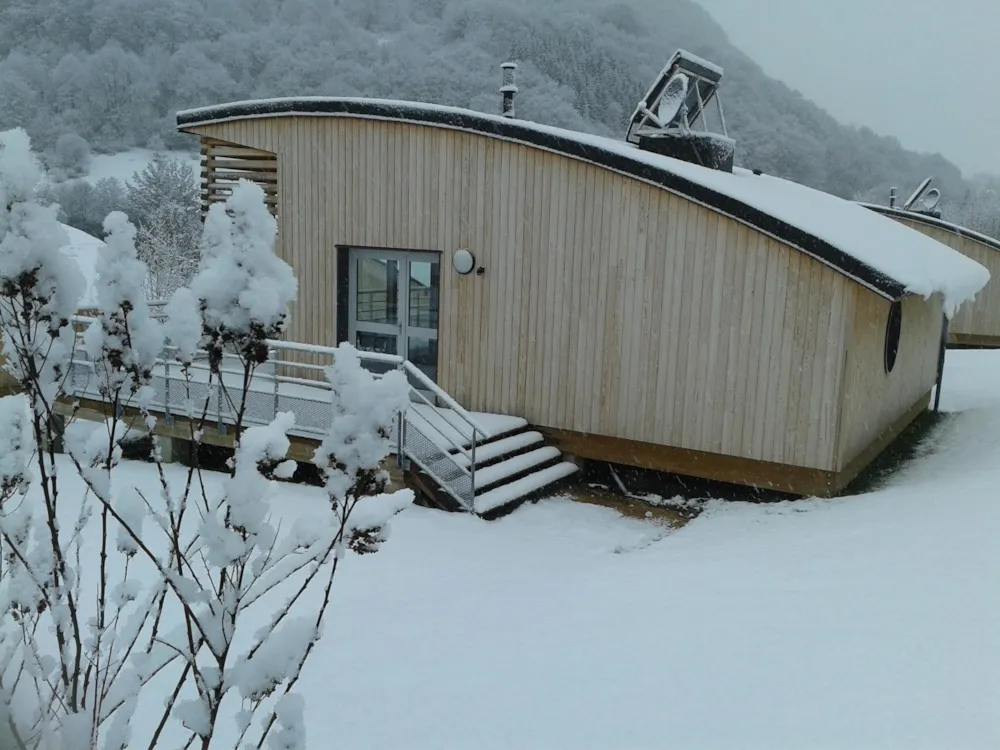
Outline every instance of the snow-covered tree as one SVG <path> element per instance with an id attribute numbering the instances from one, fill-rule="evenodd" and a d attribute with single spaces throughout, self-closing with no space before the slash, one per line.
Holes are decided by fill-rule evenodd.
<path id="1" fill-rule="evenodd" d="M 141 139 L 142 123 L 149 118 L 155 93 L 150 84 L 156 77 L 145 60 L 133 52 L 125 50 L 118 41 L 110 41 L 84 61 L 83 73 L 78 82 L 87 96 L 83 105 L 83 118 L 95 128 L 94 141 L 106 147 L 113 144 L 132 145 Z"/>
<path id="2" fill-rule="evenodd" d="M 178 159 L 158 156 L 128 183 L 128 214 L 138 228 L 137 243 L 140 258 L 146 263 L 149 273 L 145 286 L 148 298 L 158 300 L 168 299 L 174 291 L 190 282 L 199 261 L 199 245 L 202 229 L 200 211 L 199 185 L 190 167 Z"/>
<path id="3" fill-rule="evenodd" d="M 151 162 L 142 170 L 136 173 L 126 184 L 128 195 L 128 213 L 131 220 L 138 226 L 144 225 L 152 219 L 163 206 L 168 206 L 173 210 L 186 213 L 197 221 L 200 208 L 199 193 L 200 187 L 197 177 L 191 167 L 182 160 L 158 153 Z"/>
<path id="4" fill-rule="evenodd" d="M 973 185 L 965 195 L 956 199 L 948 197 L 944 209 L 944 218 L 989 236 L 1000 239 L 1000 178 L 989 176 L 982 176 L 973 180 Z"/>
<path id="5" fill-rule="evenodd" d="M 143 287 L 149 300 L 167 300 L 179 288 L 190 282 L 197 268 L 199 260 L 197 249 L 199 241 L 200 222 L 190 220 L 190 212 L 167 204 L 154 212 L 138 230 L 137 243 L 142 258 L 148 268 L 148 275 Z"/>
<path id="6" fill-rule="evenodd" d="M 88 142 L 76 133 L 63 133 L 56 141 L 54 149 L 54 164 L 70 178 L 81 177 L 88 170 L 90 159 L 90 148 Z"/>
<path id="7" fill-rule="evenodd" d="M 97 237 L 101 237 L 104 218 L 111 212 L 126 210 L 127 202 L 123 184 L 117 178 L 103 178 L 94 185 L 83 179 L 75 179 L 61 183 L 44 185 L 39 191 L 38 196 L 40 201 L 46 204 L 56 204 L 59 208 L 59 218 L 61 222 Z"/>
<path id="8" fill-rule="evenodd" d="M 410 494 L 383 495 L 389 429 L 409 400 L 406 379 L 397 371 L 377 379 L 361 367 L 358 352 L 345 344 L 328 370 L 333 419 L 313 462 L 323 471 L 328 502 L 309 521 L 283 530 L 275 518 L 277 479 L 290 477 L 296 465 L 287 459 L 293 415 L 279 413 L 271 424 L 244 427 L 249 378 L 267 354 L 265 337 L 281 332 L 297 287 L 291 270 L 274 256 L 274 225 L 259 188 L 243 183 L 205 226 L 205 260 L 191 287 L 178 290 L 167 306 L 168 320 L 162 328 L 150 318 L 142 287 L 148 272 L 134 248 L 137 232 L 124 214 L 114 212 L 104 221 L 107 240 L 99 266 L 97 316 L 82 335 L 82 348 L 103 393 L 104 422 L 78 422 L 72 410 L 65 428 L 50 418 L 63 387 L 75 338 L 68 323 L 82 284 L 67 272 L 54 211 L 31 201 L 40 172 L 22 130 L 0 135 L 0 318 L 9 368 L 24 393 L 0 400 L 0 606 L 7 615 L 0 623 L 0 715 L 16 747 L 121 750 L 127 747 L 277 747 L 304 750 L 303 698 L 294 692 L 303 668 L 321 635 L 335 576 L 347 551 L 373 552 L 384 537 L 383 525 L 409 502 Z M 120 476 L 121 445 L 140 431 L 155 431 L 153 377 L 166 333 L 188 385 L 220 386 L 234 405 L 236 446 L 229 478 L 213 485 L 194 461 L 184 476 L 168 475 L 154 433 L 152 456 L 156 493 Z M 198 445 L 209 422 L 207 398 L 187 414 L 188 439 Z M 244 365 L 243 379 L 219 381 L 223 341 Z M 56 467 L 69 461 L 87 491 L 71 498 L 57 479 Z M 195 352 L 206 343 L 213 353 L 206 383 L 193 369 Z M 68 460 L 57 459 L 53 446 L 57 437 L 65 439 Z"/>

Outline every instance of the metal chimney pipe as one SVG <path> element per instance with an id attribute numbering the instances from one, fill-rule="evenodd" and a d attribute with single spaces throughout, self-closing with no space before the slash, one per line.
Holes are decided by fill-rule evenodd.
<path id="1" fill-rule="evenodd" d="M 889 207 L 893 209 L 896 205 L 897 197 L 897 187 L 890 187 Z"/>
<path id="2" fill-rule="evenodd" d="M 516 63 L 507 61 L 501 64 L 502 76 L 502 84 L 500 90 L 502 97 L 502 116 L 509 118 L 515 117 L 514 98 L 519 89 L 515 84 L 515 72 L 517 67 Z"/>

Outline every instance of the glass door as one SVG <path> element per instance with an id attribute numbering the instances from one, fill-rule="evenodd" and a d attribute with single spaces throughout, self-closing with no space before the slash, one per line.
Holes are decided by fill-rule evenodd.
<path id="1" fill-rule="evenodd" d="M 436 384 L 438 373 L 438 340 L 440 273 L 439 257 L 413 254 L 404 261 L 404 277 L 406 285 L 406 319 L 404 327 L 405 343 L 404 356 L 420 369 Z"/>
<path id="2" fill-rule="evenodd" d="M 360 350 L 399 355 L 411 361 L 433 380 L 437 382 L 437 368 L 440 280 L 440 259 L 438 254 L 368 249 L 352 249 L 350 253 L 349 302 L 349 340 Z"/>

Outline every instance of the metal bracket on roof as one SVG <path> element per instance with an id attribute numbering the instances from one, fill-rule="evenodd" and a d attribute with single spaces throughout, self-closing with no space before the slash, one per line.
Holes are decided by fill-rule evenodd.
<path id="1" fill-rule="evenodd" d="M 706 119 L 706 108 L 714 100 L 717 106 L 721 134 L 728 135 L 720 98 L 716 95 L 723 73 L 722 68 L 684 50 L 677 50 L 638 105 L 630 120 L 626 136 L 627 142 L 638 143 L 641 136 L 673 129 L 685 134 L 690 132 L 691 126 L 700 122 L 703 130 L 708 131 Z"/>

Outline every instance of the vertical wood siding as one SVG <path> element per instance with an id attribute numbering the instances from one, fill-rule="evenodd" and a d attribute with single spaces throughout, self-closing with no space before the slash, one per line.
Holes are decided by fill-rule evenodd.
<path id="1" fill-rule="evenodd" d="M 902 323 L 897 360 L 892 373 L 886 374 L 884 364 L 885 341 L 890 302 L 859 289 L 852 294 L 852 325 L 841 405 L 841 426 L 838 441 L 837 468 L 842 469 L 913 405 L 922 396 L 932 388 L 936 380 L 942 321 L 942 308 L 940 296 L 936 294 L 929 302 L 919 297 L 906 297 L 902 303 Z"/>
<path id="2" fill-rule="evenodd" d="M 939 228 L 893 216 L 898 221 L 950 247 L 981 264 L 990 271 L 991 280 L 973 302 L 964 304 L 949 323 L 949 333 L 1000 338 L 1000 250 L 990 247 L 970 238 Z"/>
<path id="3" fill-rule="evenodd" d="M 442 276 L 439 381 L 466 408 L 522 416 L 537 425 L 826 470 L 834 469 L 840 388 L 856 298 L 875 297 L 839 273 L 781 243 L 681 197 L 594 166 L 518 144 L 433 127 L 358 119 L 301 117 L 241 121 L 197 128 L 198 133 L 278 153 L 280 242 L 283 255 L 295 266 L 302 288 L 289 336 L 330 346 L 336 342 L 335 245 L 369 246 L 442 252 Z M 463 246 L 472 249 L 486 274 L 461 277 L 450 270 L 451 253 Z M 929 354 L 926 363 L 901 355 L 899 369 L 932 367 L 937 356 Z"/>

